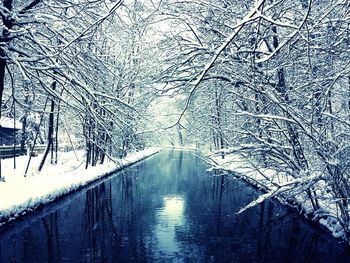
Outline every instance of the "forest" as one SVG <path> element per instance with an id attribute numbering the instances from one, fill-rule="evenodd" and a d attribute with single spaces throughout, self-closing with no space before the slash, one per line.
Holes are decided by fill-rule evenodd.
<path id="1" fill-rule="evenodd" d="M 0 6 L 1 24 L 0 47 L 0 126 L 12 129 L 12 145 L 18 145 L 22 152 L 38 145 L 45 145 L 37 170 L 58 163 L 59 151 L 85 150 L 84 165 L 86 169 L 104 163 L 106 159 L 121 158 L 132 152 L 155 146 L 191 146 L 201 151 L 205 159 L 218 171 L 232 170 L 265 191 L 259 198 L 241 209 L 239 213 L 272 197 L 292 206 L 312 220 L 317 221 L 329 228 L 335 236 L 350 240 L 350 39 L 350 2 L 346 0 L 216 0 L 3 0 Z M 0 145 L 4 144 L 5 136 L 1 135 Z"/>

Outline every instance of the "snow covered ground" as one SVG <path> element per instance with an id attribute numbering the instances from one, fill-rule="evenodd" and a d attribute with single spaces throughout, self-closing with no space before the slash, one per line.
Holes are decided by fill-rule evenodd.
<path id="1" fill-rule="evenodd" d="M 16 120 L 15 122 L 13 119 L 2 116 L 1 115 L 0 122 L 0 127 L 7 128 L 12 128 L 10 129 L 14 128 L 15 125 L 16 129 L 22 129 L 22 123 Z"/>
<path id="2" fill-rule="evenodd" d="M 297 206 L 302 209 L 301 213 L 310 214 L 313 212 L 311 203 L 305 192 L 297 190 L 293 192 L 293 188 L 297 185 L 301 185 L 308 180 L 315 180 L 320 175 L 313 175 L 306 178 L 292 178 L 292 177 L 272 169 L 259 169 L 238 154 L 227 154 L 223 160 L 220 153 L 206 153 L 205 155 L 211 160 L 212 168 L 208 170 L 219 170 L 231 172 L 259 188 L 265 192 L 260 197 L 244 207 L 240 212 L 262 202 L 271 197 L 276 197 L 281 203 L 289 205 L 294 202 L 296 207 Z M 323 192 L 318 192 L 318 195 L 324 197 L 318 201 L 321 208 L 318 212 L 325 216 L 319 219 L 319 223 L 327 228 L 335 238 L 344 237 L 345 233 L 340 223 L 336 220 L 337 208 L 331 198 L 327 198 L 327 191 Z M 289 203 L 278 194 L 290 191 L 286 196 L 287 196 Z M 320 185 L 319 185 L 319 191 L 326 190 Z M 318 181 L 318 185 L 323 183 L 322 181 Z"/>
<path id="3" fill-rule="evenodd" d="M 0 226 L 18 217 L 27 213 L 68 193 L 78 189 L 115 171 L 139 161 L 156 153 L 161 150 L 158 148 L 148 148 L 144 150 L 128 154 L 125 158 L 117 160 L 117 162 L 107 161 L 102 165 L 99 165 L 85 169 L 84 162 L 84 151 L 70 152 L 62 152 L 59 157 L 57 165 L 52 165 L 48 162 L 40 173 L 37 172 L 37 168 L 41 159 L 41 155 L 32 158 L 31 165 L 26 177 L 23 176 L 28 160 L 27 156 L 16 157 L 16 163 L 17 169 L 14 170 L 13 159 L 2 160 L 2 174 L 5 179 L 0 185 Z"/>

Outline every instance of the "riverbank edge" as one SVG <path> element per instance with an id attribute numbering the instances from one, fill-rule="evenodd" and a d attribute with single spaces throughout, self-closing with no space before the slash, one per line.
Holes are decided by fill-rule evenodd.
<path id="1" fill-rule="evenodd" d="M 32 204 L 27 206 L 24 204 L 19 204 L 13 205 L 19 209 L 12 209 L 14 210 L 9 212 L 7 211 L 5 212 L 0 210 L 0 231 L 2 231 L 8 224 L 24 218 L 43 208 L 47 205 L 64 198 L 69 195 L 74 193 L 99 181 L 107 178 L 113 174 L 133 165 L 146 159 L 149 158 L 158 153 L 163 149 L 161 148 L 153 147 L 151 148 L 147 148 L 141 151 L 136 152 L 140 154 L 133 160 L 127 161 L 135 152 L 128 154 L 125 158 L 117 160 L 120 162 L 116 166 L 110 170 L 107 169 L 106 171 L 95 175 L 95 177 L 79 183 L 70 185 L 68 189 L 61 189 L 62 191 L 58 194 L 53 197 L 51 195 L 47 196 L 43 196 L 36 202 Z M 28 201 L 32 199 L 32 197 L 28 195 Z M 142 152 L 147 152 L 143 155 Z M 53 194 L 52 192 L 49 194 Z"/>
<path id="2" fill-rule="evenodd" d="M 312 224 L 319 227 L 326 232 L 331 234 L 333 238 L 337 241 L 344 242 L 350 246 L 350 241 L 346 239 L 344 234 L 339 235 L 336 231 L 335 233 L 334 224 L 328 220 L 329 218 L 324 219 L 322 218 L 318 219 L 317 221 L 312 218 L 313 213 L 309 213 L 303 209 L 303 204 L 299 202 L 295 199 L 287 199 L 280 196 L 273 196 L 272 198 L 276 200 L 281 204 L 290 208 L 294 209 Z M 222 171 L 230 174 L 246 182 L 250 185 L 264 193 L 270 192 L 274 190 L 267 185 L 262 182 L 263 180 L 260 181 L 250 177 L 237 170 L 240 168 L 234 169 L 225 167 L 223 163 L 217 162 L 217 164 L 212 163 L 213 159 L 209 157 L 208 153 L 202 153 L 205 160 L 206 158 L 208 164 L 212 165 L 212 168 L 208 169 L 209 171 L 213 170 Z"/>

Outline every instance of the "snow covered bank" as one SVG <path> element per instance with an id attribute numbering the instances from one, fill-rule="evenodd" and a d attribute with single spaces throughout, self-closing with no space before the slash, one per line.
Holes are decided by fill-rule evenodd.
<path id="1" fill-rule="evenodd" d="M 238 212 L 241 212 L 270 198 L 274 197 L 283 204 L 293 206 L 301 210 L 300 212 L 304 214 L 308 219 L 316 220 L 330 231 L 334 237 L 338 238 L 340 237 L 346 239 L 344 230 L 337 218 L 339 212 L 331 195 L 327 192 L 327 188 L 323 180 L 319 180 L 324 173 L 314 174 L 298 178 L 294 178 L 286 173 L 266 168 L 262 169 L 247 160 L 242 156 L 237 153 L 228 153 L 223 160 L 220 152 L 212 154 L 206 154 L 212 165 L 211 170 L 218 170 L 231 172 L 253 185 L 257 187 L 265 192 L 258 199 L 253 201 L 249 204 L 244 204 L 245 206 Z M 312 185 L 318 197 L 323 197 L 318 199 L 320 209 L 314 212 L 310 201 L 305 190 Z"/>
<path id="2" fill-rule="evenodd" d="M 84 151 L 61 153 L 59 157 L 59 163 L 56 165 L 47 164 L 40 174 L 36 170 L 41 159 L 40 156 L 32 158 L 31 168 L 28 173 L 27 177 L 23 177 L 26 166 L 28 157 L 24 156 L 16 158 L 16 163 L 17 169 L 13 169 L 13 159 L 2 160 L 2 173 L 5 178 L 5 182 L 0 182 L 0 226 L 12 220 L 56 199 L 68 193 L 76 190 L 111 173 L 137 162 L 160 151 L 160 148 L 148 148 L 144 150 L 128 154 L 124 159 L 115 160 L 118 162 L 106 161 L 103 165 L 99 165 L 85 169 L 84 164 Z"/>

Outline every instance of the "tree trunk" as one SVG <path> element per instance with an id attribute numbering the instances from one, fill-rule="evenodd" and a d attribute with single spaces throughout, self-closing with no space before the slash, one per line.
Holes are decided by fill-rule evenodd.
<path id="1" fill-rule="evenodd" d="M 49 116 L 48 130 L 47 145 L 42 159 L 38 169 L 39 173 L 41 171 L 43 167 L 48 154 L 51 148 L 52 151 L 53 149 L 53 141 L 54 123 L 54 114 L 55 102 L 53 97 L 51 100 L 51 104 Z M 54 81 L 52 87 L 53 90 L 55 90 L 57 83 L 58 82 Z"/>
<path id="2" fill-rule="evenodd" d="M 13 119 L 14 119 L 13 126 L 13 158 L 14 169 L 16 169 L 16 109 L 15 94 L 13 82 L 12 83 L 13 103 L 13 112 L 14 110 Z"/>
<path id="3" fill-rule="evenodd" d="M 217 91 L 215 91 L 215 102 L 216 120 L 216 130 L 218 142 L 217 141 L 218 145 L 217 145 L 220 150 L 223 150 L 224 148 L 224 140 L 222 130 L 222 123 L 221 112 L 221 108 L 220 97 Z M 224 152 L 222 152 L 221 155 L 222 159 L 224 159 Z"/>
<path id="4" fill-rule="evenodd" d="M 178 124 L 177 127 L 178 137 L 179 141 L 179 145 L 182 146 L 184 145 L 183 139 L 182 128 L 180 124 Z"/>
<path id="5" fill-rule="evenodd" d="M 0 51 L 0 118 L 1 118 L 2 100 L 4 88 L 5 76 L 6 63 L 7 63 L 5 58 L 4 57 L 5 55 L 3 50 L 1 48 Z"/>
<path id="6" fill-rule="evenodd" d="M 5 78 L 5 71 L 7 63 L 6 55 L 5 51 L 1 46 L 0 48 L 0 117 L 1 119 L 1 115 L 2 99 L 4 90 Z M 2 15 L 2 22 L 3 24 L 2 29 L 3 27 L 1 38 L 0 36 L 0 41 L 3 45 L 8 43 L 9 41 L 8 37 L 9 33 L 9 32 L 12 28 L 14 24 L 14 22 L 11 18 L 4 15 Z M 13 0 L 3 0 L 3 7 L 7 9 L 10 12 L 12 12 L 13 6 L 12 8 Z"/>
<path id="7" fill-rule="evenodd" d="M 304 154 L 304 151 L 300 142 L 297 128 L 293 126 L 290 122 L 286 121 L 285 123 L 289 137 L 290 143 L 293 149 L 293 153 L 294 157 L 298 164 L 301 170 L 308 170 L 308 164 Z M 281 97 L 282 101 L 287 104 L 289 101 L 286 82 L 285 81 L 285 71 L 283 67 L 282 67 L 277 70 L 277 76 L 278 80 L 277 91 Z M 318 201 L 313 190 L 309 188 L 306 191 L 309 197 L 313 207 L 314 211 L 318 210 L 319 206 Z M 277 34 L 277 30 L 276 26 L 272 26 L 273 36 L 273 46 L 276 50 L 279 46 L 279 42 Z M 285 114 L 288 118 L 291 115 L 287 112 Z M 299 172 L 301 171 L 296 171 Z"/>

